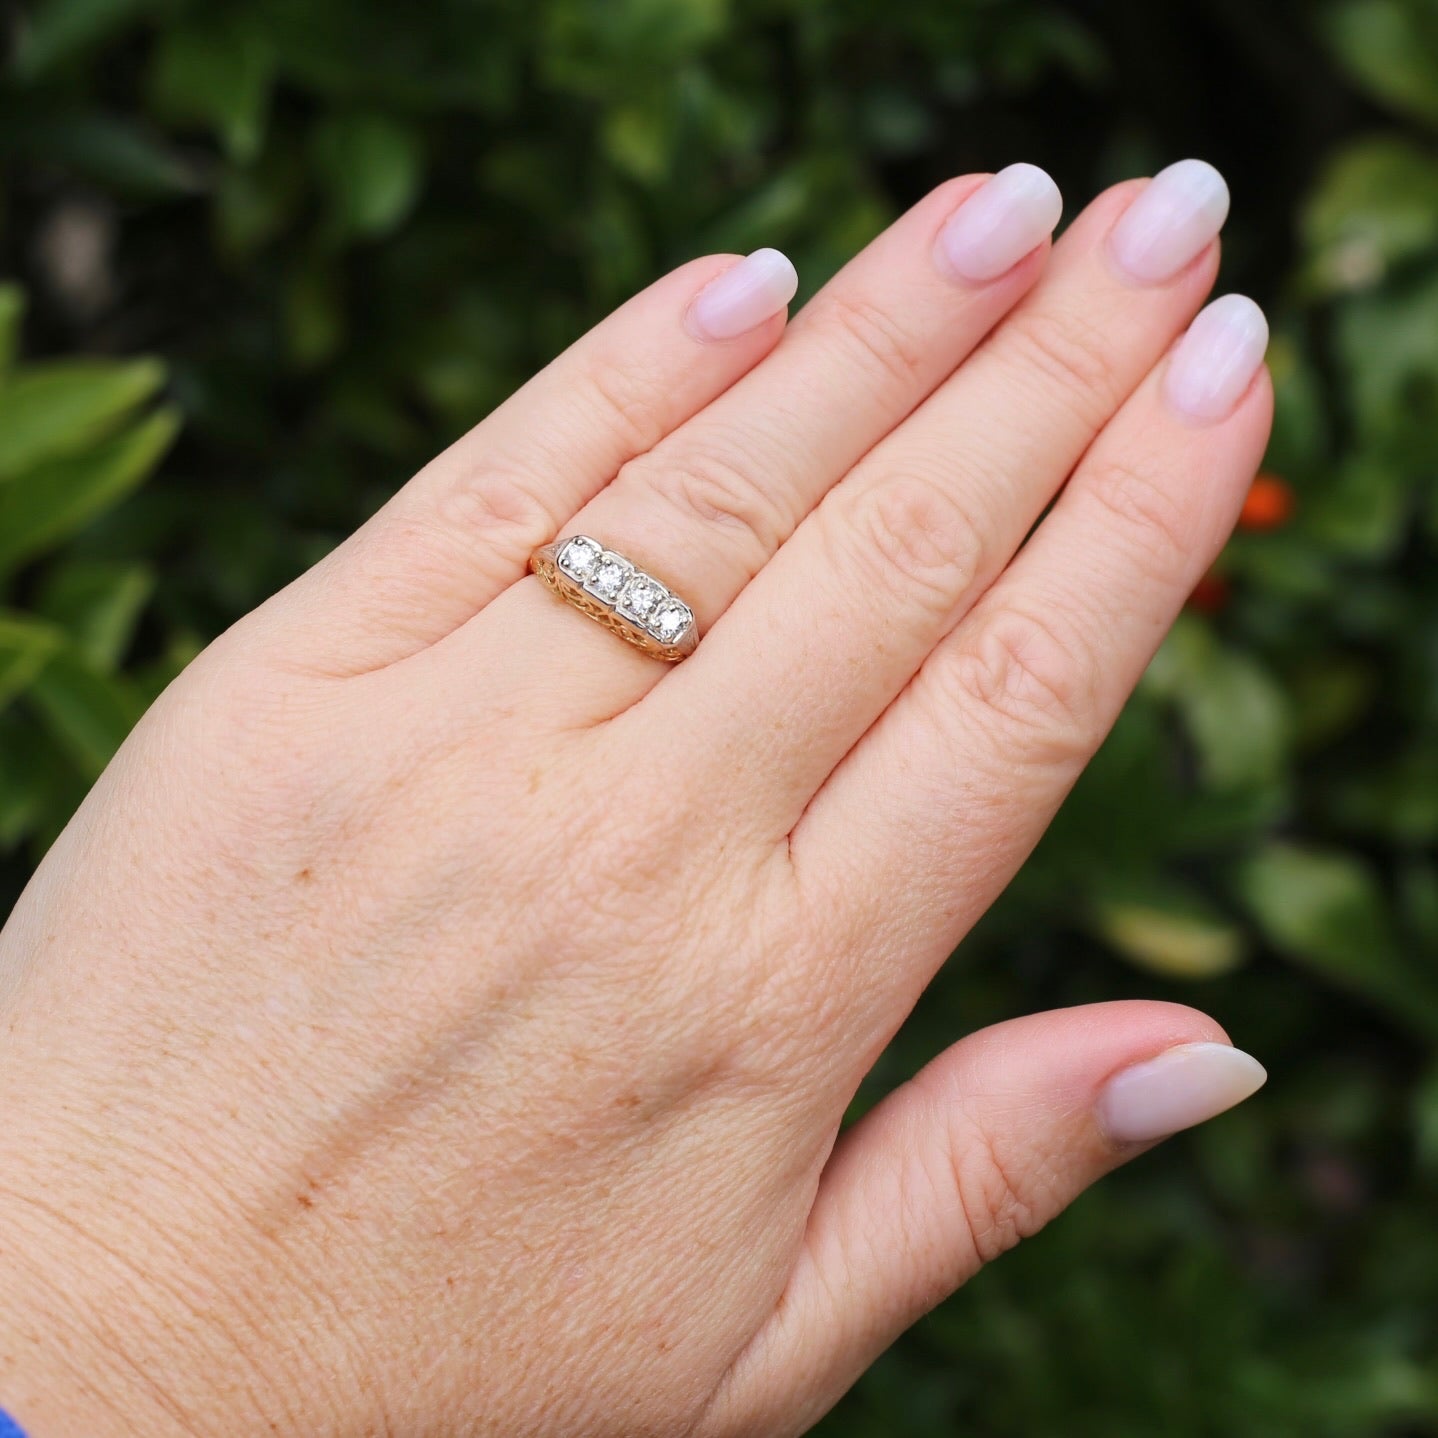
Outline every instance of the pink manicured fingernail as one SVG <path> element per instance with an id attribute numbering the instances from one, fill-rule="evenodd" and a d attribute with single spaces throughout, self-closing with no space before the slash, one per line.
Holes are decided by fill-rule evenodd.
<path id="1" fill-rule="evenodd" d="M 993 280 L 1010 269 L 1051 235 L 1062 214 L 1062 198 L 1054 181 L 1040 168 L 1021 162 L 1001 170 L 964 201 L 939 231 L 936 247 L 940 263 L 962 279 L 978 283 Z"/>
<path id="2" fill-rule="evenodd" d="M 784 309 L 797 291 L 798 279 L 794 266 L 780 251 L 761 247 L 718 276 L 702 289 L 690 305 L 686 318 L 691 330 L 702 339 L 730 339 L 745 333 Z"/>
<path id="3" fill-rule="evenodd" d="M 1170 403 L 1189 417 L 1206 422 L 1221 421 L 1231 413 L 1252 382 L 1264 358 L 1268 342 L 1268 326 L 1262 310 L 1251 300 L 1241 295 L 1229 295 L 1216 300 L 1199 313 L 1173 353 L 1165 380 L 1165 390 Z"/>
<path id="4" fill-rule="evenodd" d="M 1174 163 L 1152 179 L 1115 226 L 1109 239 L 1112 252 L 1125 271 L 1141 282 L 1158 283 L 1172 278 L 1194 260 L 1218 235 L 1229 211 L 1229 192 L 1223 177 L 1207 162 L 1191 159 Z"/>
<path id="5" fill-rule="evenodd" d="M 1253 1095 L 1268 1077 L 1262 1065 L 1247 1053 L 1222 1043 L 1203 1042 L 1180 1045 L 1117 1073 L 1104 1087 L 1098 1101 L 1098 1120 L 1109 1138 L 1118 1143 L 1140 1143 L 1162 1138 L 1211 1119 Z"/>

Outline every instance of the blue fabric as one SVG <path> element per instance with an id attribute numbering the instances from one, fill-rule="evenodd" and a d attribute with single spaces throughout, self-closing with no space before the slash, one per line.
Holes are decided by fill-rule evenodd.
<path id="1" fill-rule="evenodd" d="M 18 1424 L 2 1410 L 0 1410 L 0 1438 L 26 1438 L 25 1434 Z"/>

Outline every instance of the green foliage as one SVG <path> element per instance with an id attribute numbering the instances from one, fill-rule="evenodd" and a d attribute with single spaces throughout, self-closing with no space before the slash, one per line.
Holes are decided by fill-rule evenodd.
<path id="1" fill-rule="evenodd" d="M 1377 99 L 1430 124 L 1438 124 L 1438 15 L 1425 0 L 1347 0 L 1330 8 L 1323 25 L 1332 45 L 1343 60 L 1353 80 L 1370 91 Z"/>
<path id="2" fill-rule="evenodd" d="M 1438 1043 L 1438 974 L 1414 959 L 1399 939 L 1391 909 L 1374 875 L 1353 856 L 1339 852 L 1319 852 L 1276 841 L 1253 854 L 1242 867 L 1239 886 L 1258 922 L 1276 948 L 1342 986 L 1389 1008 L 1398 1021 L 1414 1024 L 1431 1042 Z"/>
<path id="3" fill-rule="evenodd" d="M 830 1434 L 1134 1435 L 1392 1438 L 1438 1433 L 1438 760 L 1438 24 L 1431 0 L 1085 6 L 1029 0 L 504 0 L 397 7 L 366 0 L 26 0 L 3 90 L 9 123 L 0 232 L 5 268 L 31 295 L 29 363 L 19 362 L 20 291 L 0 288 L 0 826 L 12 894 L 144 704 L 200 643 L 318 557 L 429 457 L 591 323 L 668 265 L 707 250 L 779 245 L 797 261 L 807 294 L 903 206 L 948 174 L 1029 158 L 1050 167 L 1075 208 L 1101 184 L 1196 151 L 1220 163 L 1235 189 L 1223 285 L 1252 290 L 1272 314 L 1279 416 L 1268 464 L 1296 496 L 1291 523 L 1238 534 L 1219 566 L 1231 598 L 1217 611 L 1185 614 L 1105 748 L 1014 887 L 935 983 L 855 1104 L 862 1106 L 966 1028 L 1025 1010 L 1124 994 L 1159 994 L 1205 1007 L 1271 1067 L 1271 1086 L 1245 1109 L 1125 1170 L 917 1328 L 822 1427 Z"/>
<path id="4" fill-rule="evenodd" d="M 16 365 L 14 335 L 24 308 L 19 291 L 12 285 L 0 292 L 0 349 L 9 357 L 0 386 L 0 601 L 0 664 L 0 844 L 10 848 L 31 837 L 48 843 L 90 781 L 97 776 L 144 708 L 145 688 L 121 668 L 153 582 L 149 568 L 141 561 L 97 562 L 72 551 L 67 542 L 135 490 L 151 473 L 174 439 L 180 418 L 173 406 L 149 407 L 165 376 L 158 361 L 76 360 Z M 29 597 L 25 609 L 16 607 L 15 591 Z"/>

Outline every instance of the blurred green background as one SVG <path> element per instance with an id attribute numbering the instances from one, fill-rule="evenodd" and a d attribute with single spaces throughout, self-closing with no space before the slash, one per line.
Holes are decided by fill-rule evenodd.
<path id="1" fill-rule="evenodd" d="M 937 982 L 859 1100 L 860 1106 L 967 1029 L 1017 1012 L 1123 994 L 1168 996 L 1204 1007 L 1271 1067 L 1271 1085 L 1244 1109 L 1128 1168 L 907 1335 L 823 1425 L 825 1435 L 1386 1435 L 1438 1435 L 1438 190 L 1438 6 L 1431 0 L 1205 0 L 1046 4 L 1025 0 L 437 0 L 405 7 L 362 0 L 38 0 L 9 9 L 0 139 L 0 764 L 0 885 L 6 905 L 144 704 L 208 638 L 325 551 L 422 463 L 615 303 L 672 264 L 704 251 L 779 245 L 797 261 L 807 294 L 899 210 L 947 175 L 1029 159 L 1052 170 L 1075 209 L 1101 185 L 1197 153 L 1222 167 L 1235 195 L 1221 284 L 1256 296 L 1271 313 L 1280 408 L 1267 488 L 1039 853 Z"/>

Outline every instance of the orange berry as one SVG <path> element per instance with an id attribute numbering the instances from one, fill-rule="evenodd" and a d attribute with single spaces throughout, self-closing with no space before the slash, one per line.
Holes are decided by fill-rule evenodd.
<path id="1" fill-rule="evenodd" d="M 1255 531 L 1270 531 L 1280 528 L 1292 518 L 1296 505 L 1294 491 L 1281 477 L 1268 473 L 1260 473 L 1255 479 L 1245 500 L 1238 522 L 1240 528 Z"/>

